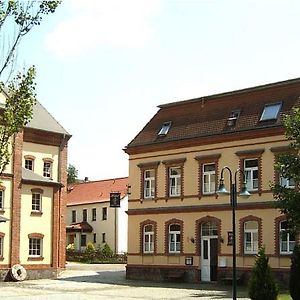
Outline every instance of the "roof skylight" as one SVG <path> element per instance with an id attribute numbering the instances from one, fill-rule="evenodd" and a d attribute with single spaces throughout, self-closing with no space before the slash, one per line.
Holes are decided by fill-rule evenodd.
<path id="1" fill-rule="evenodd" d="M 158 134 L 158 136 L 164 136 L 168 134 L 166 133 L 168 133 L 172 123 L 171 121 L 167 121 L 169 122 L 164 122 Z"/>
<path id="2" fill-rule="evenodd" d="M 282 104 L 280 101 L 279 103 L 267 104 L 265 105 L 264 109 L 260 118 L 260 121 L 272 120 L 277 119 L 279 111 L 280 111 Z"/>
<path id="3" fill-rule="evenodd" d="M 232 110 L 227 120 L 226 126 L 231 127 L 235 126 L 238 118 L 239 118 L 240 112 L 240 110 L 234 110 L 233 112 Z"/>

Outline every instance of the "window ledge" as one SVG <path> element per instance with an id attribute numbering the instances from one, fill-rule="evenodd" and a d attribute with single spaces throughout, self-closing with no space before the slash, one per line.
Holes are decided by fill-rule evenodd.
<path id="1" fill-rule="evenodd" d="M 44 260 L 44 257 L 40 256 L 41 257 L 28 257 L 28 261 L 40 261 Z"/>
<path id="2" fill-rule="evenodd" d="M 31 211 L 31 216 L 42 216 L 43 214 L 43 212 L 41 211 Z"/>
<path id="3" fill-rule="evenodd" d="M 0 208 L 0 214 L 4 214 L 5 212 L 5 210 L 4 209 Z"/>

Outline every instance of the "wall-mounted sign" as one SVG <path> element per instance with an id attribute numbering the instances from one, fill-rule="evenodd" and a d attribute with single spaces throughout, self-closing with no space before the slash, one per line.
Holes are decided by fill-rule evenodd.
<path id="1" fill-rule="evenodd" d="M 110 193 L 110 207 L 120 207 L 120 193 L 118 192 L 114 192 Z"/>
<path id="2" fill-rule="evenodd" d="M 227 245 L 233 245 L 233 232 L 232 231 L 228 231 L 228 241 Z"/>

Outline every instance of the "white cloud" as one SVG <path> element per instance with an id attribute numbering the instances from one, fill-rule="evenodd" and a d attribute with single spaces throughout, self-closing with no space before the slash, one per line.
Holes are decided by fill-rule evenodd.
<path id="1" fill-rule="evenodd" d="M 94 48 L 102 44 L 133 48 L 137 48 L 142 47 L 151 36 L 152 32 L 150 18 L 160 13 L 161 0 L 91 0 L 87 1 L 81 0 L 66 0 L 64 3 L 66 9 L 71 15 L 57 25 L 54 31 L 47 36 L 45 43 L 48 50 L 54 54 L 61 57 L 76 56 Z"/>

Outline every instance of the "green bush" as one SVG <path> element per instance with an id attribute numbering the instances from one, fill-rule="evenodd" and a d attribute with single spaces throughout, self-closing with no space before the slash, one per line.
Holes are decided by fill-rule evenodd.
<path id="1" fill-rule="evenodd" d="M 103 257 L 107 258 L 111 258 L 113 256 L 113 252 L 107 243 L 105 243 L 101 248 L 101 253 Z"/>
<path id="2" fill-rule="evenodd" d="M 298 245 L 296 245 L 294 249 L 293 254 L 291 258 L 290 280 L 289 284 L 290 290 L 290 294 L 293 300 L 299 300 L 300 298 L 300 246 Z"/>
<path id="3" fill-rule="evenodd" d="M 276 300 L 279 292 L 279 289 L 272 276 L 270 267 L 268 263 L 268 258 L 265 254 L 265 248 L 260 248 L 257 256 L 255 262 L 249 282 L 248 290 L 249 296 L 252 300 Z"/>

